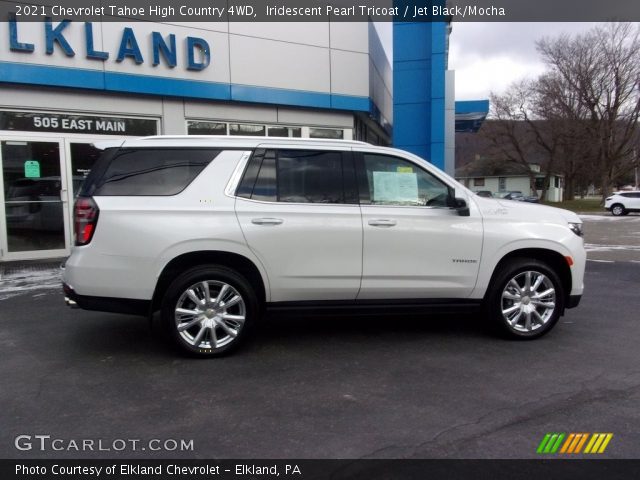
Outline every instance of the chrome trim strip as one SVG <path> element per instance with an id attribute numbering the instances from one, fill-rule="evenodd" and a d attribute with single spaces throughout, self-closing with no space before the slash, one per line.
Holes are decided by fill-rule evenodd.
<path id="1" fill-rule="evenodd" d="M 224 192 L 226 196 L 234 198 L 237 196 L 235 194 L 249 159 L 253 151 L 245 151 L 242 156 L 229 180 Z"/>

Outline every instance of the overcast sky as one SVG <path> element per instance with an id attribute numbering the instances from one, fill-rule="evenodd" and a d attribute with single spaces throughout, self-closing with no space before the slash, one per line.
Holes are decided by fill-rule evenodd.
<path id="1" fill-rule="evenodd" d="M 580 33 L 592 27 L 594 23 L 498 23 L 458 22 L 453 24 L 453 30 L 450 37 L 449 68 L 455 70 L 456 82 L 456 100 L 487 99 L 491 91 L 502 93 L 509 84 L 525 77 L 534 77 L 543 72 L 545 68 L 535 48 L 535 41 L 543 37 L 554 37 L 564 32 L 570 34 Z"/>
<path id="2" fill-rule="evenodd" d="M 527 77 L 535 77 L 544 71 L 544 67 L 535 49 L 535 41 L 544 37 L 553 37 L 563 33 L 574 34 L 582 32 L 594 26 L 594 23 L 543 23 L 539 22 L 519 23 L 492 22 L 488 23 L 472 22 L 454 22 L 450 39 L 449 68 L 456 70 L 456 100 L 487 99 L 491 91 L 502 93 L 512 82 Z M 388 56 L 392 61 L 392 23 L 377 23 L 376 27 Z"/>

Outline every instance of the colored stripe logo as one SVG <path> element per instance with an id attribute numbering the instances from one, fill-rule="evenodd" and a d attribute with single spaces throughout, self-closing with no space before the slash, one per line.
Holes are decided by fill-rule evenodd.
<path id="1" fill-rule="evenodd" d="M 571 433 L 567 434 L 563 433 L 547 433 L 543 438 L 536 451 L 539 454 L 578 454 L 582 453 L 587 454 L 603 454 L 614 435 L 611 433 Z"/>

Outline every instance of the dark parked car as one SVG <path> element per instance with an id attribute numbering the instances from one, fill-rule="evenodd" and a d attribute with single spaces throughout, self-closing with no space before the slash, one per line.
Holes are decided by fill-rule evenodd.
<path id="1" fill-rule="evenodd" d="M 474 192 L 479 196 L 489 198 L 493 198 L 494 196 L 492 192 L 490 191 L 485 190 L 481 190 L 481 191 Z"/>
<path id="2" fill-rule="evenodd" d="M 539 200 L 537 196 L 524 196 L 521 191 L 510 191 L 503 195 L 502 196 L 503 199 L 521 201 L 532 203 L 539 203 Z"/>

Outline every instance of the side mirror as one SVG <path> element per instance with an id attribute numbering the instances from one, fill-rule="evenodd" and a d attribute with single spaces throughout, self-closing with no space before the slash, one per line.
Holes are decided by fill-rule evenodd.
<path id="1" fill-rule="evenodd" d="M 455 198 L 454 200 L 455 206 L 454 208 L 456 209 L 460 217 L 461 216 L 470 216 L 470 211 L 469 207 L 467 203 L 464 199 L 460 198 Z"/>
<path id="2" fill-rule="evenodd" d="M 450 192 L 449 203 L 450 207 L 456 210 L 459 216 L 470 216 L 470 210 L 466 199 L 466 195 L 463 191 L 456 189 L 451 189 Z"/>

